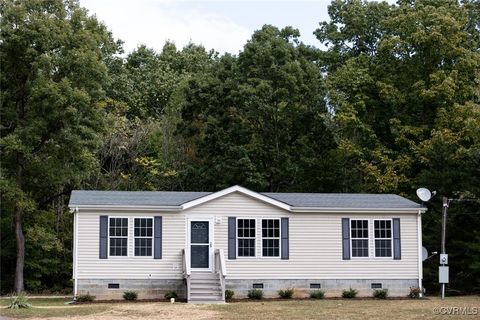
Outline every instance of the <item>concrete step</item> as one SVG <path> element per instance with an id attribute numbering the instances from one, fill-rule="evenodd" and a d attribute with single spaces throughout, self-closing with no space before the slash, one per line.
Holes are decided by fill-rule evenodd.
<path id="1" fill-rule="evenodd" d="M 192 298 L 189 302 L 189 303 L 196 304 L 223 304 L 226 302 L 222 300 L 192 300 Z"/>
<path id="2" fill-rule="evenodd" d="M 222 287 L 220 286 L 190 286 L 190 289 L 193 290 L 203 290 L 207 291 L 209 290 L 218 291 L 222 291 Z"/>
<path id="3" fill-rule="evenodd" d="M 220 288 L 214 289 L 193 288 L 192 288 L 191 289 L 190 291 L 191 295 L 204 295 L 202 294 L 209 295 L 221 295 L 221 293 L 222 293 Z"/>
<path id="4" fill-rule="evenodd" d="M 217 294 L 208 294 L 204 293 L 200 294 L 195 294 L 191 293 L 190 297 L 190 301 L 193 300 L 221 300 L 221 296 L 222 297 L 221 293 Z"/>

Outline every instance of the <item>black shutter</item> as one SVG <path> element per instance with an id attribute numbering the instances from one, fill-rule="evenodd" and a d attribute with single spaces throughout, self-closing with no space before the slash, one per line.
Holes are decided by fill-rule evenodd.
<path id="1" fill-rule="evenodd" d="M 99 258 L 102 259 L 107 259 L 108 255 L 107 253 L 108 247 L 108 216 L 100 216 L 99 227 L 100 232 L 99 243 Z"/>
<path id="2" fill-rule="evenodd" d="M 236 259 L 236 217 L 229 217 L 228 220 L 228 259 Z"/>
<path id="3" fill-rule="evenodd" d="M 350 219 L 348 218 L 342 218 L 342 244 L 343 256 L 343 260 L 350 260 L 350 227 L 349 229 Z"/>
<path id="4" fill-rule="evenodd" d="M 281 259 L 288 260 L 289 258 L 289 218 L 281 218 Z"/>
<path id="5" fill-rule="evenodd" d="M 401 260 L 401 246 L 400 227 L 400 219 L 398 218 L 394 218 L 393 221 L 393 247 L 394 259 L 397 260 Z"/>
<path id="6" fill-rule="evenodd" d="M 162 259 L 162 216 L 155 216 L 154 219 L 154 259 Z"/>

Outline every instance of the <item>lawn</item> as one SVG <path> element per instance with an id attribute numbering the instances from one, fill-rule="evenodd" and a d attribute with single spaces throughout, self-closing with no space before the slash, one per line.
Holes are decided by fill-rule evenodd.
<path id="1" fill-rule="evenodd" d="M 470 312 L 480 311 L 480 297 L 475 296 L 467 297 L 452 297 L 442 301 L 437 298 L 430 298 L 426 300 L 309 300 L 271 301 L 238 302 L 221 305 L 192 305 L 181 303 L 172 304 L 164 302 L 108 303 L 102 303 L 75 305 L 65 305 L 66 299 L 31 299 L 33 309 L 21 310 L 10 310 L 5 308 L 8 301 L 0 299 L 0 315 L 9 318 L 18 318 L 43 319 L 48 318 L 57 319 L 67 317 L 71 320 L 93 319 L 98 320 L 129 319 L 147 320 L 152 319 L 259 319 L 263 320 L 278 319 L 398 319 L 421 319 L 479 319 L 479 312 L 475 315 L 436 315 L 434 309 L 440 307 L 469 307 Z"/>

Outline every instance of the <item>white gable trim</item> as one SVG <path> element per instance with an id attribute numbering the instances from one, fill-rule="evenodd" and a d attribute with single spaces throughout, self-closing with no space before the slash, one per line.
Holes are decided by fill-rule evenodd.
<path id="1" fill-rule="evenodd" d="M 288 211 L 292 211 L 290 205 L 263 195 L 240 186 L 236 185 L 225 189 L 205 196 L 185 203 L 182 206 L 184 210 L 207 202 L 224 196 L 232 193 L 237 192 L 258 200 L 272 205 Z"/>

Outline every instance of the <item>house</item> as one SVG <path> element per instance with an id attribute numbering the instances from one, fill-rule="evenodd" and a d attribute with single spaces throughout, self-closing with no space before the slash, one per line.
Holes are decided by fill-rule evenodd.
<path id="1" fill-rule="evenodd" d="M 248 290 L 255 288 L 262 289 L 266 297 L 275 297 L 278 289 L 295 288 L 295 296 L 307 296 L 311 290 L 325 290 L 327 296 L 340 296 L 343 289 L 356 288 L 360 295 L 370 296 L 373 288 L 387 288 L 391 296 L 407 296 L 410 287 L 422 287 L 422 250 L 421 215 L 426 209 L 420 205 L 397 195 L 387 194 L 273 193 L 258 193 L 239 186 L 234 186 L 217 192 L 140 192 L 118 191 L 72 191 L 69 207 L 74 213 L 74 249 L 73 272 L 75 295 L 90 293 L 100 299 L 121 299 L 123 292 L 129 290 L 137 291 L 140 298 L 163 298 L 165 290 L 173 290 L 191 302 L 224 301 L 224 289 L 232 289 L 238 298 L 246 297 Z"/>

